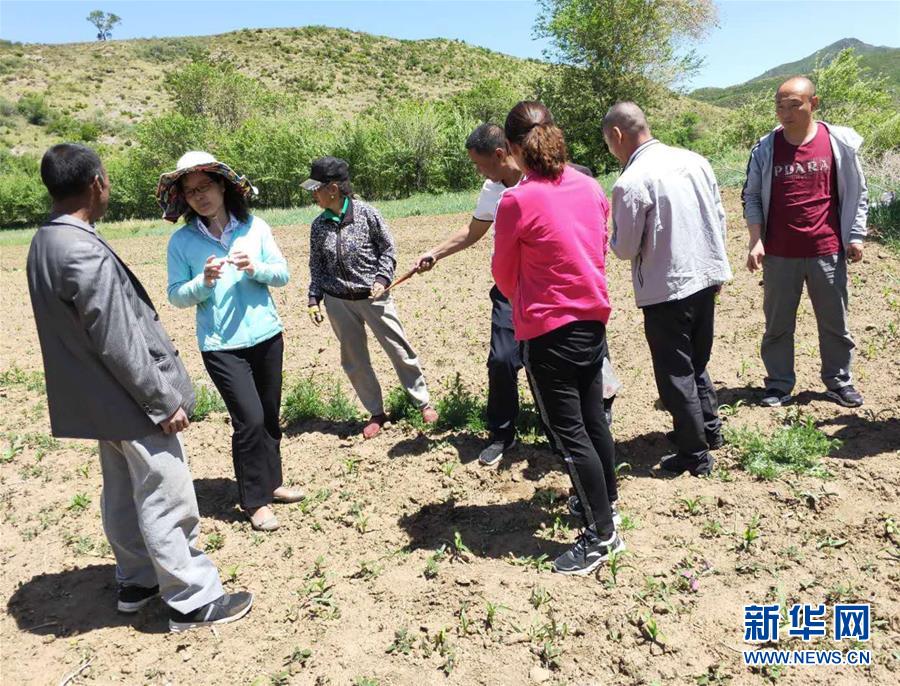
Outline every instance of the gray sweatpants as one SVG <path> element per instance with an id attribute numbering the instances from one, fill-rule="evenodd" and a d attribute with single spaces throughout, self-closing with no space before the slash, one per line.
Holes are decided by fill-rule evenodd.
<path id="1" fill-rule="evenodd" d="M 188 613 L 222 596 L 224 592 L 215 564 L 196 546 L 199 533 L 199 512 L 192 480 L 180 435 L 167 435 L 160 432 L 137 440 L 99 442 L 103 482 L 101 509 L 104 528 L 116 560 L 116 578 L 120 584 L 147 587 L 159 585 L 161 598 L 169 606 L 182 613 Z"/>
<path id="2" fill-rule="evenodd" d="M 392 363 L 402 386 L 411 397 L 418 408 L 423 409 L 430 404 L 429 395 L 416 353 L 407 340 L 398 316 L 394 302 L 390 295 L 374 300 L 369 299 L 347 300 L 325 295 L 324 301 L 331 325 L 340 343 L 341 364 L 361 402 L 370 415 L 376 415 L 384 412 L 382 391 L 372 366 L 368 348 L 366 328 L 366 323 Z"/>
<path id="3" fill-rule="evenodd" d="M 767 372 L 766 387 L 789 393 L 793 390 L 796 380 L 794 369 L 794 337 L 797 311 L 805 282 L 817 323 L 821 362 L 821 378 L 827 388 L 833 390 L 851 384 L 851 370 L 852 352 L 855 346 L 848 330 L 848 298 L 846 258 L 841 254 L 810 258 L 788 258 L 765 255 L 763 263 L 764 305 L 766 328 L 761 347 L 761 356 Z"/>

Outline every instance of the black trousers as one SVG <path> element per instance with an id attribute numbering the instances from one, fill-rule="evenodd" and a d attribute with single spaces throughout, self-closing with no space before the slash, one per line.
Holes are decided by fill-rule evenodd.
<path id="1" fill-rule="evenodd" d="M 613 439 L 604 413 L 602 367 L 605 350 L 605 326 L 600 322 L 574 322 L 524 343 L 524 360 L 534 395 L 553 445 L 566 464 L 574 489 L 585 508 L 585 523 L 606 541 L 614 532 L 610 502 L 618 500 Z"/>
<path id="2" fill-rule="evenodd" d="M 280 450 L 281 431 L 279 418 L 282 388 L 283 336 L 279 334 L 250 348 L 202 353 L 204 364 L 214 384 L 223 398 L 231 417 L 233 429 L 232 442 L 232 454 L 235 474 L 239 490 L 241 507 L 251 511 L 273 502 L 273 491 L 282 485 L 282 470 Z"/>
<path id="3" fill-rule="evenodd" d="M 490 292 L 492 304 L 490 350 L 487 363 L 488 375 L 487 425 L 494 438 L 501 440 L 510 440 L 516 435 L 516 421 L 519 409 L 518 373 L 522 366 L 519 343 L 515 339 L 512 318 L 512 306 L 495 285 Z"/>
<path id="4" fill-rule="evenodd" d="M 713 344 L 716 287 L 709 287 L 683 299 L 643 307 L 645 332 L 651 354 L 657 388 L 664 407 L 672 415 L 678 454 L 686 459 L 704 462 L 708 460 L 708 440 L 721 430 L 716 394 L 706 368 Z"/>

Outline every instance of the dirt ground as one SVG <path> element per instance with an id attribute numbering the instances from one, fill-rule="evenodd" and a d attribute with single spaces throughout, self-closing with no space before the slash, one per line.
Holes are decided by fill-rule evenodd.
<path id="1" fill-rule="evenodd" d="M 627 553 L 615 580 L 605 567 L 595 579 L 554 576 L 541 561 L 562 552 L 578 532 L 556 494 L 566 494 L 569 481 L 542 440 L 522 445 L 491 471 L 475 460 L 484 437 L 463 432 L 420 434 L 402 422 L 365 443 L 354 426 L 317 422 L 291 427 L 283 442 L 285 480 L 308 489 L 310 502 L 276 509 L 283 525 L 276 534 L 255 534 L 236 508 L 227 414 L 217 414 L 188 428 L 186 439 L 203 521 L 201 538 L 231 589 L 250 588 L 257 596 L 247 620 L 217 629 L 169 635 L 164 606 L 156 601 L 134 618 L 115 613 L 114 562 L 102 532 L 99 511 L 101 480 L 94 443 L 50 439 L 45 396 L 27 374 L 0 389 L 3 441 L 0 469 L 0 627 L 3 683 L 56 683 L 81 670 L 69 683 L 226 684 L 669 684 L 896 684 L 900 679 L 900 548 L 898 542 L 900 479 L 900 258 L 870 242 L 863 263 L 851 266 L 851 330 L 857 342 L 856 381 L 867 400 L 864 408 L 849 411 L 825 400 L 819 378 L 815 320 L 804 299 L 797 332 L 798 406 L 843 445 L 824 461 L 834 478 L 793 477 L 760 482 L 741 469 L 727 447 L 715 454 L 719 468 L 713 478 L 663 478 L 651 468 L 667 450 L 668 415 L 659 409 L 640 314 L 633 303 L 628 265 L 611 257 L 608 270 L 614 311 L 609 327 L 612 355 L 625 386 L 616 403 L 613 428 L 621 470 L 620 506 L 628 521 Z M 490 244 L 487 240 L 396 290 L 397 306 L 435 394 L 458 373 L 468 388 L 484 393 L 489 332 Z M 872 630 L 870 667 L 791 667 L 754 672 L 742 665 L 744 603 L 871 603 Z M 744 245 L 736 193 L 727 192 L 731 231 L 728 244 L 736 279 L 722 293 L 710 370 L 730 423 L 770 432 L 786 413 L 754 406 L 763 372 L 757 351 L 763 324 L 760 280 L 743 269 Z M 290 285 L 274 294 L 286 326 L 286 381 L 313 372 L 340 378 L 337 348 L 330 327 L 313 328 L 306 316 L 308 230 L 300 225 L 274 231 L 294 273 Z M 41 371 L 41 360 L 27 294 L 24 247 L 3 248 L 0 315 L 4 324 L 0 370 Z M 165 299 L 165 241 L 157 237 L 115 241 L 115 247 L 148 287 L 195 380 L 206 380 L 196 347 L 193 311 L 173 309 Z M 456 215 L 398 220 L 392 223 L 403 269 L 423 250 L 467 220 Z M 383 353 L 372 353 L 385 390 L 397 384 Z M 760 535 L 745 551 L 738 545 L 755 517 Z M 790 638 L 779 648 L 833 647 L 830 639 L 807 644 Z M 456 533 L 470 552 L 452 555 Z M 659 640 L 648 640 L 655 620 Z"/>

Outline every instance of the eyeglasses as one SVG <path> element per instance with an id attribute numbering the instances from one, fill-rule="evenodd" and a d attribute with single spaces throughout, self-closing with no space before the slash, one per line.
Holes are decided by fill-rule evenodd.
<path id="1" fill-rule="evenodd" d="M 202 195 L 207 193 L 211 189 L 214 184 L 212 182 L 208 182 L 197 186 L 193 188 L 187 188 L 183 189 L 183 193 L 186 199 L 190 199 L 198 195 Z"/>

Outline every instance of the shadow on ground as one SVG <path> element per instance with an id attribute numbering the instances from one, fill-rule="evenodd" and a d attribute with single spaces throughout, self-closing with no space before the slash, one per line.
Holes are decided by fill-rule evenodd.
<path id="1" fill-rule="evenodd" d="M 7 611 L 21 631 L 43 636 L 66 637 L 82 635 L 92 631 L 109 627 L 130 626 L 143 633 L 164 633 L 168 631 L 167 610 L 157 599 L 135 615 L 127 615 L 116 612 L 116 599 L 115 566 L 110 563 L 69 570 L 40 574 L 25 582 L 14 591 L 7 604 Z"/>
<path id="2" fill-rule="evenodd" d="M 214 519 L 228 523 L 245 520 L 238 506 L 239 495 L 236 482 L 232 479 L 218 477 L 216 478 L 203 478 L 194 480 L 194 486 L 197 498 L 200 516 Z"/>
<path id="3" fill-rule="evenodd" d="M 566 550 L 574 541 L 578 525 L 568 517 L 563 517 L 572 528 L 572 542 L 566 543 L 545 540 L 535 535 L 543 527 L 551 527 L 555 518 L 533 501 L 516 501 L 502 504 L 482 505 L 457 505 L 453 499 L 444 502 L 426 505 L 417 512 L 402 516 L 397 522 L 410 538 L 409 549 L 434 550 L 446 545 L 451 548 L 456 532 L 475 556 L 490 558 L 522 557 L 546 555 L 551 560 Z"/>

